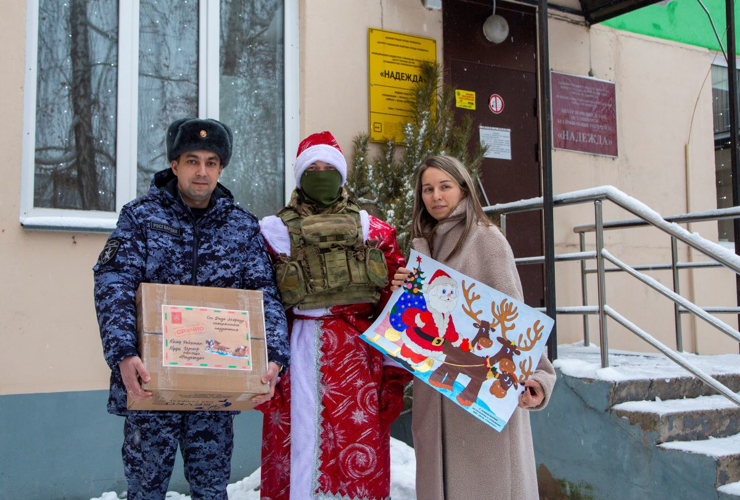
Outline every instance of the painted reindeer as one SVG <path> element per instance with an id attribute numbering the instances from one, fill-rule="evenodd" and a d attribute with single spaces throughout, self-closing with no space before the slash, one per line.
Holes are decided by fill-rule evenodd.
<path id="1" fill-rule="evenodd" d="M 492 371 L 492 376 L 497 379 L 493 384 L 490 389 L 491 394 L 499 398 L 504 398 L 511 387 L 518 389 L 518 384 L 522 384 L 526 380 L 533 374 L 532 369 L 532 361 L 531 357 L 519 362 L 521 375 L 516 377 L 514 359 L 507 354 L 498 361 L 498 366 L 499 370 Z M 520 335 L 516 344 L 508 340 L 505 335 L 506 331 L 502 326 L 502 332 L 503 340 L 500 336 L 498 339 L 503 345 L 502 350 L 511 351 L 518 355 L 523 351 L 529 351 L 533 348 L 537 341 L 541 339 L 544 327 L 538 319 L 531 328 L 527 328 L 527 339 L 525 343 L 523 340 L 524 334 Z M 515 325 L 513 325 L 508 329 L 513 329 Z M 534 335 L 531 334 L 534 329 Z M 500 305 L 503 306 L 505 301 Z"/>
<path id="2" fill-rule="evenodd" d="M 485 380 L 492 366 L 487 356 L 481 356 L 475 353 L 477 349 L 490 347 L 494 344 L 490 337 L 491 323 L 480 319 L 481 310 L 473 311 L 473 303 L 481 297 L 472 290 L 475 283 L 466 288 L 464 279 L 461 285 L 466 304 L 462 307 L 465 314 L 474 320 L 473 326 L 478 328 L 477 335 L 466 345 L 465 341 L 459 348 L 442 339 L 442 351 L 445 357 L 440 366 L 430 375 L 429 382 L 433 386 L 449 390 L 453 389 L 455 381 L 460 373 L 467 375 L 471 379 L 466 388 L 456 398 L 459 403 L 464 406 L 470 406 L 476 401 L 482 384 Z"/>
<path id="3" fill-rule="evenodd" d="M 490 366 L 494 366 L 498 364 L 499 371 L 505 371 L 512 373 L 515 371 L 514 356 L 519 356 L 522 352 L 526 352 L 533 349 L 537 341 L 541 339 L 544 326 L 541 326 L 538 319 L 534 325 L 534 337 L 532 337 L 532 328 L 527 328 L 527 338 L 526 343 L 523 339 L 524 335 L 520 334 L 518 341 L 516 343 L 510 340 L 506 333 L 516 328 L 514 321 L 518 316 L 518 309 L 508 299 L 504 299 L 497 307 L 494 301 L 491 306 L 493 318 L 492 327 L 499 327 L 500 335 L 496 338 L 501 344 L 501 348 L 495 355 L 490 358 Z"/>
<path id="4" fill-rule="evenodd" d="M 533 373 L 531 369 L 531 358 L 527 358 L 526 360 L 520 362 L 521 376 L 517 377 L 515 371 L 506 371 L 496 372 L 493 376 L 497 379 L 490 389 L 491 394 L 499 398 L 503 398 L 507 395 L 508 391 L 512 386 L 517 390 L 520 383 L 521 384 L 530 377 Z M 528 360 L 529 366 L 525 367 Z"/>
<path id="5" fill-rule="evenodd" d="M 518 385 L 531 376 L 531 359 L 529 359 L 529 370 L 524 369 L 524 362 L 520 363 L 523 375 L 518 378 L 515 372 L 516 366 L 512 358 L 533 349 L 537 341 L 542 338 L 543 327 L 538 320 L 534 325 L 534 336 L 531 328 L 527 328 L 527 340 L 522 333 L 517 342 L 510 341 L 506 334 L 516 328 L 514 321 L 518 316 L 518 310 L 513 303 L 505 299 L 497 306 L 495 302 L 491 303 L 492 322 L 480 319 L 482 310 L 473 311 L 473 305 L 481 296 L 472 291 L 475 283 L 466 288 L 464 280 L 462 286 L 466 304 L 462 307 L 465 314 L 475 321 L 473 325 L 479 330 L 467 349 L 465 342 L 458 348 L 445 341 L 442 346 L 446 358 L 442 363 L 430 376 L 429 383 L 436 387 L 452 390 L 457 376 L 461 373 L 469 376 L 471 380 L 463 392 L 457 396 L 457 401 L 464 406 L 470 406 L 476 401 L 478 393 L 484 380 L 491 378 L 497 378 L 490 390 L 493 395 L 503 399 L 511 385 L 518 389 Z M 482 356 L 475 354 L 476 350 L 492 347 L 493 343 L 489 335 L 498 326 L 501 335 L 496 339 L 503 345 L 494 356 Z"/>

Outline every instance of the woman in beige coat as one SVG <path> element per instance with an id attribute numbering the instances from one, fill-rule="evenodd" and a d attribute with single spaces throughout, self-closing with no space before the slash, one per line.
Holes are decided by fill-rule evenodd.
<path id="1" fill-rule="evenodd" d="M 472 499 L 517 500 L 538 499 L 538 490 L 529 415 L 529 410 L 542 410 L 547 404 L 556 379 L 551 363 L 543 354 L 532 377 L 524 383 L 527 389 L 519 396 L 519 405 L 502 432 L 498 432 L 466 412 L 432 388 L 422 383 L 414 384 L 413 415 L 412 427 L 417 465 L 416 481 L 417 497 L 421 500 L 468 500 Z M 499 229 L 489 221 L 478 202 L 471 177 L 465 167 L 454 157 L 433 156 L 426 159 L 417 172 L 412 227 L 412 248 L 517 300 L 523 301 L 522 289 L 511 248 Z M 394 278 L 393 286 L 401 286 L 409 273 L 408 269 L 400 268 Z"/>

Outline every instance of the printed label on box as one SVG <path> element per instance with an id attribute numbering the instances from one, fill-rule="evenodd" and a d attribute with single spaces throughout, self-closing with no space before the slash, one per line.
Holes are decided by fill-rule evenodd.
<path id="1" fill-rule="evenodd" d="M 174 367 L 225 369 L 247 371 L 252 371 L 251 344 L 249 326 L 249 313 L 244 311 L 184 306 L 162 305 L 163 365 Z"/>

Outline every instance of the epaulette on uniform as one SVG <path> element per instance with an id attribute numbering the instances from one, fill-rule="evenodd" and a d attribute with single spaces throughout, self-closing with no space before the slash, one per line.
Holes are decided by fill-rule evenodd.
<path id="1" fill-rule="evenodd" d="M 128 209 L 131 210 L 147 202 L 152 200 L 151 195 L 146 195 L 138 197 L 125 204 L 122 208 L 122 210 Z"/>

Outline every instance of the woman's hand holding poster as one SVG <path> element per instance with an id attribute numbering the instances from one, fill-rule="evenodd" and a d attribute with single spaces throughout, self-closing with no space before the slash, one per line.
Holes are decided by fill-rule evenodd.
<path id="1" fill-rule="evenodd" d="M 503 429 L 518 404 L 518 396 L 524 389 L 523 382 L 533 375 L 554 323 L 551 318 L 508 296 L 412 250 L 409 261 L 415 264 L 411 275 L 400 290 L 396 290 L 377 319 L 361 338 L 393 359 L 422 381 L 428 384 L 469 412 L 498 431 Z"/>

